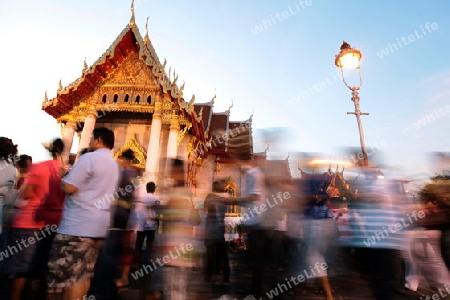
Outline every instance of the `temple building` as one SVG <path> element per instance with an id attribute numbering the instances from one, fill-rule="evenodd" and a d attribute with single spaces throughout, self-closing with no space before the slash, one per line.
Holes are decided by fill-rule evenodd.
<path id="1" fill-rule="evenodd" d="M 195 103 L 195 96 L 188 100 L 183 97 L 184 84 L 179 85 L 177 76 L 173 70 L 166 71 L 166 61 L 161 63 L 151 42 L 146 24 L 146 33 L 143 39 L 135 22 L 134 9 L 133 4 L 131 20 L 107 50 L 89 67 L 85 61 L 80 77 L 64 88 L 60 82 L 56 97 L 49 99 L 46 94 L 41 108 L 58 122 L 66 149 L 63 158 L 67 161 L 76 133 L 79 139 L 78 153 L 87 148 L 94 128 L 99 127 L 107 127 L 115 132 L 115 146 L 112 153 L 117 157 L 126 149 L 133 149 L 138 161 L 135 166 L 143 172 L 142 183 L 153 181 L 162 187 L 165 178 L 167 158 L 181 158 L 187 162 L 187 181 L 194 190 L 196 201 L 203 201 L 207 193 L 211 190 L 212 182 L 219 178 L 228 178 L 227 188 L 231 194 L 238 196 L 242 189 L 243 177 L 239 169 L 231 163 L 227 143 L 230 136 L 239 138 L 250 155 L 253 153 L 252 130 L 252 116 L 242 121 L 230 121 L 230 109 L 224 112 L 213 112 L 215 97 L 203 103 Z M 230 208 L 229 216 L 238 216 L 238 208 Z"/>

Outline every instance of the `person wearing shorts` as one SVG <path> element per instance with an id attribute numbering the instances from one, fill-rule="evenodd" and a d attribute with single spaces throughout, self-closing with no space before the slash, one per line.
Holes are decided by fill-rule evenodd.
<path id="1" fill-rule="evenodd" d="M 48 266 L 47 280 L 49 292 L 63 291 L 63 299 L 82 299 L 88 292 L 98 251 L 110 225 L 110 210 L 111 202 L 115 199 L 119 178 L 119 168 L 118 164 L 112 155 L 111 150 L 114 146 L 114 132 L 104 127 L 94 128 L 89 146 L 90 152 L 81 156 L 70 171 L 62 179 L 62 188 L 66 195 L 62 218 L 52 245 Z"/>

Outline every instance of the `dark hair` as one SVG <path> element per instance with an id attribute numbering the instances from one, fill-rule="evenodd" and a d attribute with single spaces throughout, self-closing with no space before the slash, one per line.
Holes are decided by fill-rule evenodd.
<path id="1" fill-rule="evenodd" d="M 128 149 L 124 151 L 120 156 L 121 157 L 131 161 L 135 160 L 135 156 L 133 151 L 130 149 Z"/>
<path id="2" fill-rule="evenodd" d="M 53 156 L 55 156 L 57 154 L 61 154 L 64 150 L 64 144 L 61 138 L 57 138 L 52 142 L 51 147 L 52 148 L 48 149 L 52 155 Z"/>
<path id="3" fill-rule="evenodd" d="M 184 164 L 183 160 L 177 158 L 173 158 L 171 164 L 172 170 L 184 173 Z"/>
<path id="4" fill-rule="evenodd" d="M 212 186 L 213 190 L 213 192 L 222 192 L 224 191 L 223 186 L 223 182 L 219 181 L 214 181 Z"/>
<path id="5" fill-rule="evenodd" d="M 148 182 L 146 185 L 147 194 L 148 193 L 154 193 L 156 189 L 156 184 L 153 182 Z"/>
<path id="6" fill-rule="evenodd" d="M 105 127 L 98 127 L 94 129 L 93 132 L 94 139 L 100 138 L 104 146 L 108 147 L 109 149 L 113 149 L 115 140 L 114 133 L 114 132 L 109 129 Z"/>
<path id="7" fill-rule="evenodd" d="M 25 155 L 20 155 L 18 161 L 17 159 L 16 164 L 15 162 L 17 168 L 25 168 L 29 167 L 32 163 L 32 157 L 24 154 Z"/>
<path id="8" fill-rule="evenodd" d="M 177 174 L 185 174 L 185 172 L 184 161 L 180 159 L 176 158 L 172 158 L 171 161 L 171 173 L 172 175 Z M 176 186 L 184 186 L 185 184 L 185 180 L 183 179 L 176 179 L 176 182 L 173 184 Z"/>
<path id="9" fill-rule="evenodd" d="M 89 152 L 89 148 L 83 148 L 80 152 L 80 156 L 85 154 Z"/>
<path id="10" fill-rule="evenodd" d="M 17 145 L 14 145 L 14 144 L 11 139 L 10 139 L 6 137 L 0 137 L 0 159 L 3 159 L 9 161 L 11 160 L 13 156 L 17 155 L 18 151 L 17 149 Z"/>

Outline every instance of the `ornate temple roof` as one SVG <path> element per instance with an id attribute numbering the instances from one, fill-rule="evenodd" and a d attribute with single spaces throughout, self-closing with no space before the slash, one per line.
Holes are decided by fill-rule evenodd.
<path id="1" fill-rule="evenodd" d="M 57 92 L 57 96 L 51 99 L 47 99 L 47 93 L 42 106 L 43 110 L 55 118 L 67 113 L 82 100 L 90 96 L 124 61 L 131 52 L 138 52 L 140 58 L 146 65 L 151 73 L 155 78 L 156 82 L 164 93 L 169 93 L 171 97 L 178 103 L 184 103 L 183 94 L 184 84 L 178 88 L 177 81 L 178 77 L 174 74 L 171 80 L 170 70 L 167 74 L 165 70 L 166 60 L 162 65 L 148 36 L 148 31 L 143 39 L 134 20 L 134 8 L 132 7 L 133 14 L 129 23 L 122 31 L 116 39 L 106 51 L 89 68 L 85 61 L 81 76 L 66 87 L 62 87 L 61 83 Z"/>
<path id="2" fill-rule="evenodd" d="M 97 94 L 99 89 L 103 86 L 111 86 L 111 80 L 123 87 L 134 88 L 133 79 L 145 72 L 146 77 L 144 85 L 150 86 L 164 96 L 163 108 L 166 112 L 163 116 L 163 120 L 170 118 L 170 113 L 173 108 L 177 108 L 184 117 L 185 122 L 180 125 L 188 125 L 189 132 L 194 135 L 199 143 L 211 145 L 204 153 L 204 157 L 210 154 L 220 155 L 226 158 L 228 156 L 226 143 L 214 143 L 218 139 L 217 132 L 223 134 L 231 129 L 233 135 L 241 137 L 248 146 L 247 149 L 248 153 L 252 153 L 252 143 L 251 130 L 252 118 L 241 122 L 228 120 L 233 103 L 226 112 L 213 112 L 215 96 L 208 103 L 195 103 L 195 95 L 187 102 L 183 97 L 184 83 L 179 87 L 177 82 L 179 77 L 170 69 L 166 72 L 166 61 L 161 63 L 152 44 L 148 35 L 148 27 L 146 23 L 146 33 L 143 39 L 135 22 L 134 9 L 133 3 L 131 9 L 132 15 L 130 21 L 104 53 L 89 67 L 85 61 L 80 77 L 65 87 L 60 82 L 56 97 L 48 99 L 46 92 L 42 105 L 42 109 L 61 123 L 65 123 L 73 119 L 78 122 L 84 123 L 83 113 L 89 110 L 103 110 L 109 112 L 128 112 L 139 116 L 154 112 L 155 107 L 151 101 L 144 99 L 131 103 L 122 103 L 116 106 L 112 103 L 105 109 L 106 104 L 110 104 L 106 100 L 89 107 L 90 103 L 84 103 L 89 99 L 102 96 Z M 128 74 L 120 68 L 131 63 L 139 64 L 138 69 L 143 72 L 137 74 Z M 123 80 L 118 83 L 114 80 L 117 74 Z"/>
<path id="3" fill-rule="evenodd" d="M 289 164 L 289 158 L 287 158 L 283 160 L 266 160 L 266 164 L 265 166 L 267 170 L 274 172 L 277 177 L 284 178 L 292 178 L 292 177 Z"/>

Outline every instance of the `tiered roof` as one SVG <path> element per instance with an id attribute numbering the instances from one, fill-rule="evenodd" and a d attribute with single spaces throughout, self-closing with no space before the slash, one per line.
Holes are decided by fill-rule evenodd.
<path id="1" fill-rule="evenodd" d="M 146 34 L 143 39 L 135 22 L 133 3 L 131 7 L 132 14 L 129 24 L 125 27 L 116 39 L 97 61 L 89 67 L 85 61 L 81 76 L 64 88 L 60 82 L 56 97 L 48 100 L 47 93 L 42 104 L 42 109 L 60 122 L 67 123 L 67 115 L 73 114 L 74 109 L 80 111 L 82 102 L 92 96 L 113 74 L 126 60 L 132 54 L 137 55 L 143 66 L 147 68 L 147 72 L 153 76 L 154 82 L 161 92 L 168 96 L 173 106 L 178 108 L 185 117 L 190 121 L 191 125 L 189 132 L 195 136 L 198 142 L 208 146 L 202 156 L 213 154 L 220 156 L 225 162 L 229 157 L 226 141 L 220 142 L 223 133 L 231 131 L 233 135 L 242 136 L 248 146 L 248 152 L 252 153 L 251 125 L 252 121 L 251 117 L 247 120 L 240 122 L 236 121 L 230 122 L 229 117 L 231 108 L 224 112 L 213 112 L 214 101 L 215 97 L 209 102 L 199 104 L 195 103 L 195 95 L 188 103 L 183 97 L 184 83 L 180 88 L 177 83 L 178 76 L 165 71 L 166 61 L 161 63 L 151 42 L 148 35 L 148 28 L 146 24 Z M 154 108 L 143 103 L 130 105 L 125 108 L 132 113 L 152 113 Z M 123 111 L 124 107 L 109 106 L 108 111 Z M 248 131 L 238 130 L 242 127 L 246 127 Z"/>
<path id="2" fill-rule="evenodd" d="M 228 146 L 228 141 L 231 137 L 235 140 L 240 140 L 244 147 L 241 151 L 245 151 L 249 154 L 253 154 L 253 145 L 251 129 L 252 123 L 252 115 L 249 119 L 242 121 L 230 121 L 230 113 L 233 105 L 231 105 L 229 109 L 223 112 L 214 112 L 213 110 L 214 102 L 217 96 L 214 96 L 211 101 L 206 103 L 194 104 L 194 110 L 199 117 L 200 124 L 205 133 L 205 138 L 208 145 L 208 153 L 218 156 L 216 162 L 230 162 L 231 156 Z"/>

